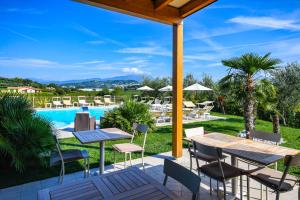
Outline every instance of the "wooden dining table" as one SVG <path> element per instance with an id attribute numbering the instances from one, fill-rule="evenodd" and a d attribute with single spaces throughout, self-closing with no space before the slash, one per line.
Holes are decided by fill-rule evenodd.
<path id="1" fill-rule="evenodd" d="M 105 154 L 105 142 L 108 141 L 118 140 L 125 139 L 131 139 L 132 135 L 128 133 L 117 128 L 106 128 L 102 129 L 94 130 L 83 131 L 73 132 L 73 134 L 82 144 L 86 144 L 98 142 L 99 144 L 99 171 L 100 174 L 103 174 L 104 170 Z"/>
<path id="2" fill-rule="evenodd" d="M 164 186 L 142 171 L 135 167 L 125 169 L 113 172 L 98 176 L 93 176 L 89 178 L 82 180 L 60 185 L 38 191 L 38 200 L 76 200 L 80 199 L 97 200 L 137 200 L 141 199 L 146 200 L 176 200 L 180 198 Z"/>
<path id="3" fill-rule="evenodd" d="M 193 140 L 202 144 L 217 147 L 222 148 L 223 152 L 227 154 L 231 155 L 231 165 L 237 167 L 237 158 L 241 158 L 248 161 L 262 165 L 266 166 L 276 162 L 282 159 L 287 155 L 295 155 L 300 153 L 300 150 L 293 149 L 281 146 L 269 144 L 261 142 L 229 135 L 215 132 L 211 133 L 205 134 L 203 136 L 199 135 L 188 138 L 184 138 L 189 141 Z M 237 178 L 232 179 L 232 193 L 235 197 L 237 189 Z"/>

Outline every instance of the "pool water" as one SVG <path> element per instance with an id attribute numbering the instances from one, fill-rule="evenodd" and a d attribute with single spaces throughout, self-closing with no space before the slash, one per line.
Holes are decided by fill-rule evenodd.
<path id="1" fill-rule="evenodd" d="M 77 112 L 83 112 L 83 108 L 68 108 L 66 109 L 53 109 L 41 110 L 37 110 L 37 114 L 49 120 L 54 124 L 55 128 L 57 128 L 61 129 L 67 127 L 75 122 L 74 121 Z M 113 108 L 109 107 L 90 107 L 89 106 L 88 111 L 89 112 L 91 117 L 96 117 L 96 120 L 100 120 L 100 117 L 104 116 L 104 113 L 109 110 Z"/>

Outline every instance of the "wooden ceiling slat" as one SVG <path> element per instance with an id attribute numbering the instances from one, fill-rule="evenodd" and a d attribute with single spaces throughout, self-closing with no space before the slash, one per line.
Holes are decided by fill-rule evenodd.
<path id="1" fill-rule="evenodd" d="M 173 1 L 174 0 L 156 0 L 154 1 L 155 9 L 156 11 L 161 9 L 167 6 L 168 6 L 169 3 Z"/>
<path id="2" fill-rule="evenodd" d="M 192 0 L 185 4 L 179 8 L 170 5 L 175 1 L 173 0 L 138 0 L 138 4 L 136 0 L 73 0 L 83 3 L 113 11 L 122 13 L 134 16 L 151 20 L 163 23 L 172 25 L 173 24 L 177 24 L 181 23 L 184 18 L 218 0 Z"/>
<path id="3" fill-rule="evenodd" d="M 176 8 L 169 6 L 167 6 L 160 10 L 155 11 L 154 5 L 152 0 L 139 0 L 139 2 L 128 1 L 120 0 L 74 0 L 76 1 L 91 5 L 109 10 L 110 10 L 130 15 L 148 19 L 156 21 L 167 24 L 177 24 L 181 22 L 182 18 L 180 17 L 179 10 Z"/>
<path id="4" fill-rule="evenodd" d="M 218 0 L 192 0 L 180 8 L 180 14 L 182 18 L 184 18 L 205 7 L 217 1 Z"/>

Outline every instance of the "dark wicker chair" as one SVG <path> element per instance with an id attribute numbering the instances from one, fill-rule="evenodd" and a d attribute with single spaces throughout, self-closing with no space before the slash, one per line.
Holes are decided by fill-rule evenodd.
<path id="1" fill-rule="evenodd" d="M 219 182 L 223 182 L 224 192 L 224 199 L 226 199 L 226 181 L 234 178 L 239 177 L 245 174 L 244 170 L 234 167 L 220 160 L 223 159 L 222 150 L 221 148 L 214 147 L 201 144 L 195 141 L 193 141 L 194 151 L 197 153 L 201 153 L 205 155 L 212 160 L 214 159 L 215 161 L 205 165 L 199 166 L 198 161 L 198 157 L 196 157 L 197 164 L 199 172 L 217 181 L 217 189 L 218 190 L 219 190 Z M 242 177 L 240 180 L 240 198 L 242 199 L 243 195 L 242 194 Z M 210 194 L 212 194 L 212 190 L 211 179 L 210 182 Z M 219 196 L 219 194 L 217 190 L 217 193 Z"/>
<path id="2" fill-rule="evenodd" d="M 193 172 L 178 164 L 169 160 L 165 159 L 164 162 L 164 170 L 165 176 L 164 180 L 163 185 L 166 185 L 168 177 L 172 177 L 174 179 L 179 182 L 191 191 L 193 195 L 192 196 L 192 200 L 200 199 L 199 198 L 199 192 L 201 180 L 201 178 L 195 174 Z"/>
<path id="3" fill-rule="evenodd" d="M 265 143 L 276 145 L 279 145 L 281 141 L 281 134 L 270 133 L 262 131 L 252 130 L 249 135 L 249 139 L 262 142 Z M 248 164 L 248 170 L 250 170 L 250 165 L 262 167 L 256 163 L 250 162 L 242 159 L 238 159 L 238 162 L 241 161 Z M 263 192 L 263 188 L 261 184 L 261 190 L 260 197 L 262 200 Z M 268 190 L 266 187 L 266 198 L 268 195 Z M 275 164 L 275 168 L 277 171 L 277 161 Z"/>
<path id="4" fill-rule="evenodd" d="M 255 171 L 247 175 L 247 183 L 248 199 L 250 199 L 249 184 L 249 178 L 253 179 L 271 189 L 275 191 L 276 193 L 276 200 L 279 200 L 280 193 L 287 192 L 293 190 L 294 186 L 300 181 L 295 177 L 288 174 L 288 172 L 289 168 L 293 166 L 293 167 L 300 166 L 300 155 L 291 156 L 289 155 L 285 157 L 284 162 L 285 169 L 283 173 L 276 170 L 265 167 L 257 171 Z M 300 189 L 299 187 L 298 198 L 299 200 L 300 198 Z"/>
<path id="5" fill-rule="evenodd" d="M 191 142 L 189 140 L 188 145 L 188 150 L 190 157 L 190 170 L 192 170 L 192 161 L 195 156 L 197 156 L 199 160 L 206 161 L 204 162 L 209 163 L 217 160 L 217 158 L 214 158 L 200 152 L 194 152 L 194 149 Z M 187 139 L 188 138 L 195 136 L 203 136 L 204 134 L 204 128 L 202 127 L 196 127 L 198 128 L 185 129 L 185 133 Z M 222 159 L 226 159 L 227 157 L 228 156 L 222 155 Z"/>

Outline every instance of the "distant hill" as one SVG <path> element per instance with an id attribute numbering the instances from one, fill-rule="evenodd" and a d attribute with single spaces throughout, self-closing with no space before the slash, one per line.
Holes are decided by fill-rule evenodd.
<path id="1" fill-rule="evenodd" d="M 140 83 L 143 78 L 142 76 L 138 75 L 127 75 L 125 76 L 118 76 L 107 78 L 95 78 L 85 79 L 75 80 L 57 81 L 49 81 L 37 79 L 32 79 L 35 80 L 37 82 L 44 84 L 48 84 L 52 83 L 63 86 L 72 85 L 80 85 L 81 82 L 84 85 L 88 84 L 88 82 L 91 82 L 91 85 L 93 82 L 98 84 L 99 83 L 107 82 L 112 83 L 111 81 L 118 82 L 122 83 L 122 81 L 130 81 L 136 83 Z"/>
<path id="2" fill-rule="evenodd" d="M 4 88 L 8 87 L 23 86 L 30 86 L 39 88 L 43 87 L 43 85 L 37 82 L 30 79 L 16 78 L 18 77 L 14 78 L 10 78 L 0 77 L 0 87 Z"/>
<path id="3" fill-rule="evenodd" d="M 140 82 L 133 80 L 97 80 L 93 79 L 91 80 L 86 80 L 82 82 L 81 81 L 79 82 L 75 81 L 66 83 L 61 83 L 60 86 L 68 87 L 85 88 L 111 88 L 117 86 L 126 86 L 134 84 L 138 84 Z"/>

